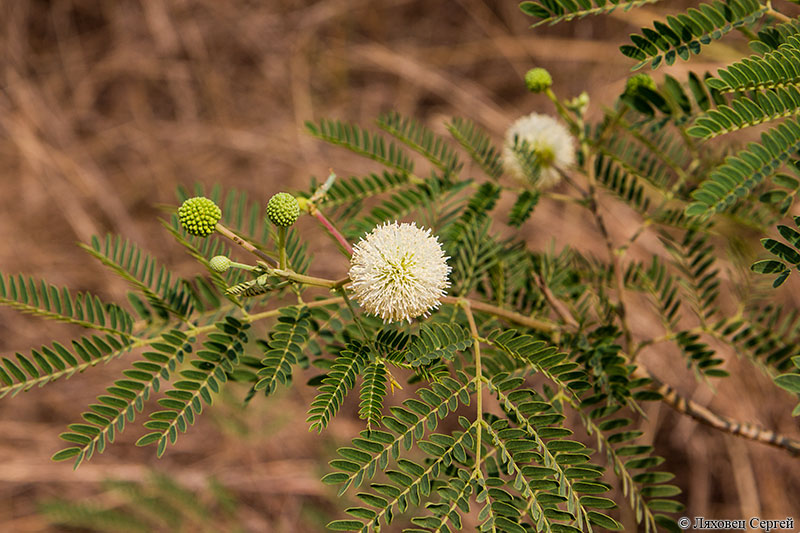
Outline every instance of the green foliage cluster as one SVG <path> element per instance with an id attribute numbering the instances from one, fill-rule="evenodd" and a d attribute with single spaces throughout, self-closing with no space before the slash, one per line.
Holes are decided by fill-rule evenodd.
<path id="1" fill-rule="evenodd" d="M 205 272 L 189 278 L 176 276 L 123 236 L 95 237 L 83 250 L 132 286 L 125 305 L 21 275 L 0 275 L 0 303 L 21 311 L 91 330 L 67 346 L 55 343 L 0 361 L 0 397 L 29 390 L 121 356 L 134 361 L 60 437 L 69 444 L 52 458 L 74 460 L 75 467 L 106 449 L 148 407 L 139 446 L 153 445 L 161 457 L 211 404 L 224 386 L 240 391 L 244 402 L 264 401 L 292 383 L 296 370 L 314 368 L 318 374 L 304 386 L 317 387 L 306 422 L 311 430 L 325 431 L 357 388 L 363 430 L 332 459 L 324 483 L 337 486 L 349 516 L 331 521 L 331 530 L 369 532 L 400 522 L 411 532 L 459 530 L 476 516 L 480 532 L 571 532 L 621 529 L 616 507 L 629 506 L 640 531 L 678 531 L 674 516 L 683 510 L 670 468 L 638 427 L 644 401 L 686 405 L 669 387 L 657 382 L 637 357 L 645 350 L 669 343 L 702 382 L 727 377 L 721 345 L 731 346 L 792 394 L 800 395 L 800 361 L 792 348 L 800 337 L 800 311 L 773 303 L 774 292 L 752 274 L 777 274 L 776 288 L 800 265 L 800 231 L 780 222 L 790 213 L 800 184 L 800 95 L 797 91 L 800 24 L 757 0 L 717 0 L 669 17 L 634 35 L 621 53 L 655 69 L 705 52 L 705 46 L 737 30 L 747 36 L 756 55 L 737 60 L 714 75 L 692 73 L 683 81 L 665 73 L 657 83 L 634 83 L 594 122 L 587 122 L 586 106 L 544 91 L 576 139 L 577 165 L 559 170 L 569 177 L 557 193 L 532 186 L 547 162 L 522 138 L 507 147 L 531 180 L 525 187 L 506 178 L 501 150 L 486 131 L 467 118 L 452 118 L 443 137 L 416 120 L 391 111 L 376 119 L 382 134 L 333 119 L 307 123 L 309 134 L 371 160 L 380 168 L 368 175 L 333 179 L 295 194 L 305 215 L 321 220 L 342 250 L 383 222 L 409 218 L 434 231 L 450 259 L 449 296 L 423 321 L 387 324 L 358 310 L 347 283 L 309 276 L 314 261 L 298 232 L 274 227 L 264 218 L 264 203 L 237 191 L 178 190 L 178 201 L 205 195 L 222 208 L 217 232 L 206 238 L 187 234 L 175 213 L 163 225 Z M 587 214 L 607 248 L 605 255 L 568 247 L 533 248 L 508 228 L 525 228 L 542 201 L 562 202 Z M 657 0 L 533 0 L 519 6 L 538 25 L 633 9 Z M 663 326 L 663 335 L 641 339 L 628 323 L 630 295 L 641 295 Z M 626 203 L 640 220 L 627 239 L 608 233 L 599 203 Z M 211 258 L 233 253 L 226 235 L 258 258 L 249 268 L 213 269 Z M 760 141 L 732 148 L 708 140 L 764 123 Z M 629 253 L 644 233 L 655 235 L 663 250 L 644 263 Z M 89 514 L 53 506 L 48 510 L 77 525 Z M 687 407 L 686 413 L 723 430 L 731 424 Z M 729 313 L 719 302 L 722 290 L 741 296 Z M 775 259 L 756 260 L 756 238 Z M 783 242 L 766 236 L 775 224 Z M 268 334 L 250 325 L 268 323 Z"/>

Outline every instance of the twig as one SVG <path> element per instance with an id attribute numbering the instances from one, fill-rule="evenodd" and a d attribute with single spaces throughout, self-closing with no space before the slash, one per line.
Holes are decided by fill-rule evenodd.
<path id="1" fill-rule="evenodd" d="M 348 256 L 352 256 L 354 251 L 351 245 L 347 240 L 329 220 L 313 205 L 311 209 L 312 214 L 326 229 L 337 241 L 342 247 L 344 249 Z"/>
<path id="2" fill-rule="evenodd" d="M 228 238 L 246 250 L 252 253 L 267 263 L 277 265 L 277 262 L 252 244 L 238 236 L 232 231 L 220 223 L 216 223 L 216 231 Z"/>
<path id="3" fill-rule="evenodd" d="M 483 421 L 483 414 L 482 391 L 483 387 L 482 378 L 482 366 L 480 346 L 480 339 L 477 328 L 471 308 L 471 304 L 469 300 L 465 298 L 459 301 L 465 311 L 473 340 L 475 359 L 476 407 L 477 413 L 477 419 Z M 478 427 L 476 439 L 476 459 L 474 468 L 475 474 L 480 474 L 481 462 L 481 445 L 482 432 Z"/>
<path id="4" fill-rule="evenodd" d="M 559 327 L 551 322 L 530 317 L 490 304 L 470 299 L 445 296 L 440 300 L 444 303 L 456 305 L 461 305 L 462 300 L 468 302 L 471 308 L 478 311 L 486 312 L 532 329 L 548 332 L 556 331 Z"/>
<path id="5" fill-rule="evenodd" d="M 579 325 L 571 313 L 567 310 L 566 305 L 555 297 L 550 290 L 543 278 L 538 273 L 534 273 L 535 277 L 540 290 L 549 304 L 560 318 L 568 325 L 573 328 L 578 328 Z"/>
<path id="6" fill-rule="evenodd" d="M 654 389 L 662 395 L 662 401 L 680 413 L 687 415 L 703 424 L 725 432 L 787 450 L 793 455 L 800 455 L 800 441 L 785 436 L 749 423 L 743 423 L 715 413 L 705 407 L 683 397 L 673 388 L 657 379 L 640 364 L 634 374 L 638 377 L 645 377 L 654 381 Z"/>

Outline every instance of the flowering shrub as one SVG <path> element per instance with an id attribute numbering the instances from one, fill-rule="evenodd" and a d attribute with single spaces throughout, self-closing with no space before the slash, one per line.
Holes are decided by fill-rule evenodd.
<path id="1" fill-rule="evenodd" d="M 57 342 L 1 362 L 0 395 L 24 392 L 121 356 L 132 362 L 61 437 L 68 444 L 52 458 L 81 464 L 102 452 L 150 406 L 138 444 L 164 454 L 227 386 L 241 391 L 244 403 L 267 401 L 280 388 L 292 386 L 297 369 L 318 369 L 306 425 L 323 432 L 357 387 L 363 430 L 338 451 L 323 482 L 354 498 L 328 526 L 331 530 L 368 532 L 402 522 L 411 531 L 454 531 L 469 523 L 481 531 L 562 532 L 623 528 L 621 506 L 629 506 L 628 528 L 676 531 L 681 492 L 638 418 L 645 402 L 663 402 L 700 423 L 797 454 L 800 444 L 795 438 L 721 416 L 683 397 L 652 373 L 640 356 L 654 346 L 670 344 L 701 380 L 713 381 L 727 376 L 723 346 L 745 355 L 787 392 L 800 394 L 799 316 L 795 309 L 768 303 L 775 290 L 759 282 L 762 273 L 773 275 L 776 288 L 800 265 L 800 231 L 784 223 L 800 187 L 800 123 L 795 118 L 800 102 L 793 63 L 800 52 L 800 24 L 757 0 L 731 0 L 701 6 L 643 29 L 621 51 L 642 66 L 658 67 L 689 59 L 736 28 L 743 32 L 758 55 L 732 63 L 713 78 L 634 75 L 616 100 L 602 103 L 602 119 L 589 121 L 589 95 L 559 96 L 557 79 L 539 67 L 526 75 L 525 86 L 553 108 L 552 115 L 527 114 L 510 126 L 501 149 L 476 123 L 458 117 L 447 123 L 448 140 L 415 121 L 391 112 L 378 118 L 383 135 L 330 119 L 306 125 L 313 136 L 364 156 L 382 167 L 382 174 L 329 179 L 300 192 L 264 191 L 264 198 L 251 203 L 239 192 L 178 191 L 180 205 L 164 225 L 175 241 L 197 260 L 198 276 L 182 279 L 122 237 L 94 238 L 85 250 L 132 286 L 126 305 L 60 289 L 42 280 L 13 276 L 0 277 L 0 303 L 92 331 L 66 346 Z M 518 228 L 541 230 L 532 218 L 540 200 L 582 213 L 596 228 L 603 255 L 556 244 L 547 250 L 533 247 Z M 617 2 L 524 1 L 520 8 L 540 24 L 635 8 L 656 0 Z M 312 218 L 351 263 L 349 272 L 323 278 L 295 224 L 299 217 Z M 702 141 L 768 122 L 760 141 L 730 149 Z M 609 230 L 603 208 L 621 203 L 635 212 L 635 227 L 623 236 Z M 630 317 L 645 307 L 661 319 L 658 335 L 637 330 Z M 729 310 L 719 302 L 721 292 L 749 295 Z M 268 336 L 253 334 L 253 323 L 269 324 Z M 660 251 L 638 247 L 646 234 Z M 721 253 L 735 238 L 736 254 Z M 392 395 L 405 385 L 411 398 Z"/>

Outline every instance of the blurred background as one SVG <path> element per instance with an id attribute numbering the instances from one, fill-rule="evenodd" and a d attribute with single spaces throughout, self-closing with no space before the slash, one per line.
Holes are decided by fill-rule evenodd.
<path id="1" fill-rule="evenodd" d="M 692 3 L 683 1 L 641 10 L 532 30 L 514 1 L 474 0 L 268 0 L 48 0 L 0 2 L 0 236 L 0 272 L 22 273 L 122 301 L 127 287 L 74 245 L 110 232 L 130 237 L 178 274 L 193 274 L 197 267 L 160 225 L 163 205 L 174 205 L 176 185 L 215 184 L 238 188 L 265 200 L 278 190 L 307 189 L 312 176 L 363 174 L 376 168 L 314 140 L 304 132 L 303 121 L 330 117 L 369 126 L 379 113 L 392 109 L 418 118 L 439 133 L 452 115 L 473 118 L 499 141 L 508 125 L 521 114 L 552 111 L 545 98 L 525 92 L 522 80 L 527 69 L 541 65 L 553 73 L 555 91 L 564 98 L 589 90 L 595 117 L 621 93 L 632 62 L 618 53 L 627 36 L 656 16 Z M 73 525 L 81 509 L 67 511 L 52 501 L 64 498 L 106 511 L 107 531 L 118 531 L 113 513 L 125 499 L 138 499 L 148 515 L 141 530 L 318 532 L 345 507 L 320 480 L 335 448 L 363 427 L 350 403 L 325 435 L 309 434 L 303 419 L 315 391 L 302 385 L 241 409 L 241 389 L 222 399 L 158 461 L 152 448 L 134 448 L 140 425 L 123 433 L 114 446 L 73 473 L 70 462 L 50 463 L 49 456 L 63 446 L 57 437 L 130 362 L 123 360 L 0 402 L 0 530 L 9 532 L 86 531 Z M 724 518 L 800 516 L 800 463 L 784 452 L 710 430 L 655 404 L 645 424 L 684 493 L 685 515 Z M 722 413 L 797 436 L 800 430 L 790 415 L 792 402 L 746 361 L 724 351 L 733 378 L 719 382 L 716 392 L 697 383 L 674 353 L 648 353 L 650 370 L 686 395 Z M 532 246 L 586 242 L 596 235 L 580 214 L 543 201 L 524 228 Z M 76 333 L 72 328 L 40 321 L 0 308 L 0 355 L 9 356 Z M 319 244 L 313 273 L 340 276 L 347 266 L 313 225 L 305 225 L 311 244 Z M 696 72 L 712 71 L 745 42 L 737 34 L 690 64 Z M 624 229 L 631 214 L 608 201 L 611 228 Z M 186 492 L 177 492 L 152 472 L 168 473 Z M 633 323 L 640 333 L 654 327 L 644 317 Z M 685 80 L 686 63 L 667 70 Z"/>

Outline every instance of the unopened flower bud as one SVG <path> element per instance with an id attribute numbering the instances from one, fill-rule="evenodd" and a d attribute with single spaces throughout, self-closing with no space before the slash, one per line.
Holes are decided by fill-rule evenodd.
<path id="1" fill-rule="evenodd" d="M 539 93 L 546 90 L 552 86 L 552 78 L 549 72 L 543 68 L 535 68 L 528 71 L 525 76 L 525 82 L 528 89 L 534 93 Z"/>
<path id="2" fill-rule="evenodd" d="M 195 197 L 185 200 L 178 210 L 179 221 L 182 227 L 189 233 L 197 236 L 206 237 L 215 231 L 216 224 L 221 218 L 222 214 L 220 208 L 211 200 L 205 197 Z"/>
<path id="3" fill-rule="evenodd" d="M 290 226 L 298 219 L 300 212 L 300 208 L 297 200 L 293 195 L 283 192 L 274 195 L 269 201 L 266 210 L 267 218 L 275 225 L 281 227 L 286 227 Z"/>
<path id="4" fill-rule="evenodd" d="M 232 261 L 226 256 L 219 255 L 212 258 L 209 263 L 211 268 L 215 271 L 220 273 L 224 273 L 230 268 Z"/>

